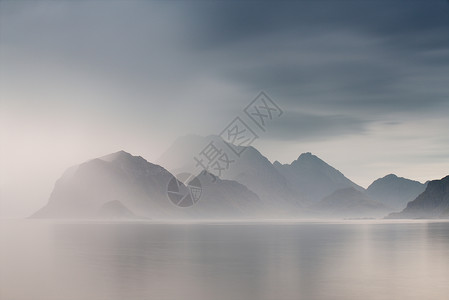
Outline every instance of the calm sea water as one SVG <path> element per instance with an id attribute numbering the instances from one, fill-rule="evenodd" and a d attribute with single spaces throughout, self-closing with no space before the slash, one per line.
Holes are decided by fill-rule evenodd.
<path id="1" fill-rule="evenodd" d="M 394 299 L 449 300 L 449 222 L 409 222 L 402 223 L 369 221 L 330 223 L 221 224 L 80 223 L 80 224 L 30 221 L 1 221 L 0 226 L 0 300 L 63 300 L 70 299 L 83 300 L 186 299 L 199 300 L 306 299 L 358 300 L 363 299 Z"/>

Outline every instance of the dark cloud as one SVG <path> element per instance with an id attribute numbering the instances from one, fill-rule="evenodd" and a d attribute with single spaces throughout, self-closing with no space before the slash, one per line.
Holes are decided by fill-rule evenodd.
<path id="1" fill-rule="evenodd" d="M 290 106 L 358 112 L 362 118 L 364 113 L 419 112 L 424 109 L 438 109 L 447 99 L 449 80 L 449 7 L 446 1 L 283 1 L 279 3 L 266 2 L 220 3 L 197 11 L 196 30 L 202 34 L 195 35 L 197 48 L 209 57 L 208 64 L 228 80 L 236 84 L 256 90 L 265 89 L 283 98 Z"/>
<path id="2" fill-rule="evenodd" d="M 113 105 L 120 108 L 136 101 L 154 101 L 145 96 L 156 89 L 160 95 L 167 91 L 187 89 L 208 78 L 252 96 L 262 89 L 273 95 L 290 111 L 306 110 L 328 114 L 350 115 L 359 120 L 382 119 L 385 114 L 420 114 L 424 111 L 440 111 L 448 103 L 449 85 L 449 6 L 447 1 L 439 0 L 428 1 L 398 0 L 392 1 L 348 0 L 326 1 L 298 1 L 96 1 L 66 1 L 56 2 L 2 1 L 1 59 L 5 64 L 20 59 L 19 54 L 37 61 L 51 61 L 57 65 L 79 66 L 97 77 L 104 77 L 115 86 L 120 86 L 127 95 L 139 95 Z M 177 98 L 166 96 L 158 105 L 172 105 L 178 102 Z M 202 108 L 214 108 L 213 99 L 197 104 Z M 228 105 L 239 108 L 244 104 L 229 100 Z M 315 134 L 325 134 L 325 127 Z M 219 98 L 211 92 L 210 99 Z M 237 97 L 247 100 L 246 95 Z"/>
<path id="3" fill-rule="evenodd" d="M 439 0 L 424 1 L 404 0 L 387 1 L 353 0 L 343 0 L 329 1 L 323 0 L 311 1 L 219 1 L 206 5 L 202 2 L 198 2 L 190 12 L 195 16 L 193 24 L 195 28 L 198 45 L 207 48 L 213 48 L 225 46 L 229 44 L 276 32 L 291 32 L 293 39 L 294 33 L 307 32 L 311 35 L 321 32 L 328 32 L 340 29 L 363 32 L 371 35 L 387 37 L 396 37 L 414 35 L 415 38 L 407 38 L 404 42 L 421 44 L 425 41 L 439 41 L 447 46 L 447 41 L 443 35 L 427 37 L 422 33 L 427 34 L 433 32 L 447 32 L 449 9 L 447 1 Z M 430 42 L 429 46 L 434 46 Z"/>

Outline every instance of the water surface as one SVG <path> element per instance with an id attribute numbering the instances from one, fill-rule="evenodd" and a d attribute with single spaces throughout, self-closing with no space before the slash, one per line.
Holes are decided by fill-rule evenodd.
<path id="1" fill-rule="evenodd" d="M 199 300 L 306 299 L 353 300 L 368 299 L 417 299 L 449 300 L 449 222 L 403 222 L 372 221 L 321 223 L 305 222 L 277 223 L 219 224 L 85 223 L 64 223 L 27 220 L 23 221 L 1 221 L 0 226 L 0 299 L 5 300 L 81 300 L 186 299 Z"/>

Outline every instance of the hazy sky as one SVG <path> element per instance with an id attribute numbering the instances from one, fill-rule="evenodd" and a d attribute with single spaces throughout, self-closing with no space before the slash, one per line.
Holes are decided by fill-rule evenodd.
<path id="1" fill-rule="evenodd" d="M 268 159 L 289 163 L 303 152 L 311 151 L 366 188 L 374 179 L 390 173 L 422 181 L 444 177 L 449 171 L 449 3 L 442 0 L 415 1 L 411 0 L 254 1 L 8 1 L 0 0 L 0 217 L 28 215 L 46 203 L 55 181 L 67 167 L 89 159 L 122 149 L 154 162 L 177 137 L 192 133 L 204 135 L 217 134 L 263 89 L 286 111 L 281 118 L 274 120 L 255 145 Z"/>

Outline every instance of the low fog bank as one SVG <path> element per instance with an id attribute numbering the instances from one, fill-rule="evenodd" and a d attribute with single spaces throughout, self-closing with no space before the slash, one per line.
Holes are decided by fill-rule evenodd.
<path id="1" fill-rule="evenodd" d="M 447 218 L 449 214 L 449 176 L 439 180 L 422 183 L 390 174 L 375 181 L 366 189 L 356 184 L 339 171 L 312 153 L 303 153 L 290 164 L 272 163 L 254 147 L 236 147 L 243 154 L 223 168 L 216 168 L 218 161 L 207 166 L 207 171 L 196 168 L 193 164 L 198 145 L 225 143 L 218 136 L 196 137 L 193 143 L 188 136 L 180 139 L 163 155 L 162 160 L 173 161 L 169 166 L 171 172 L 163 166 L 149 162 L 142 157 L 121 151 L 90 160 L 67 169 L 57 181 L 47 204 L 31 216 L 31 218 L 133 220 L 217 220 L 346 219 L 414 218 Z"/>

